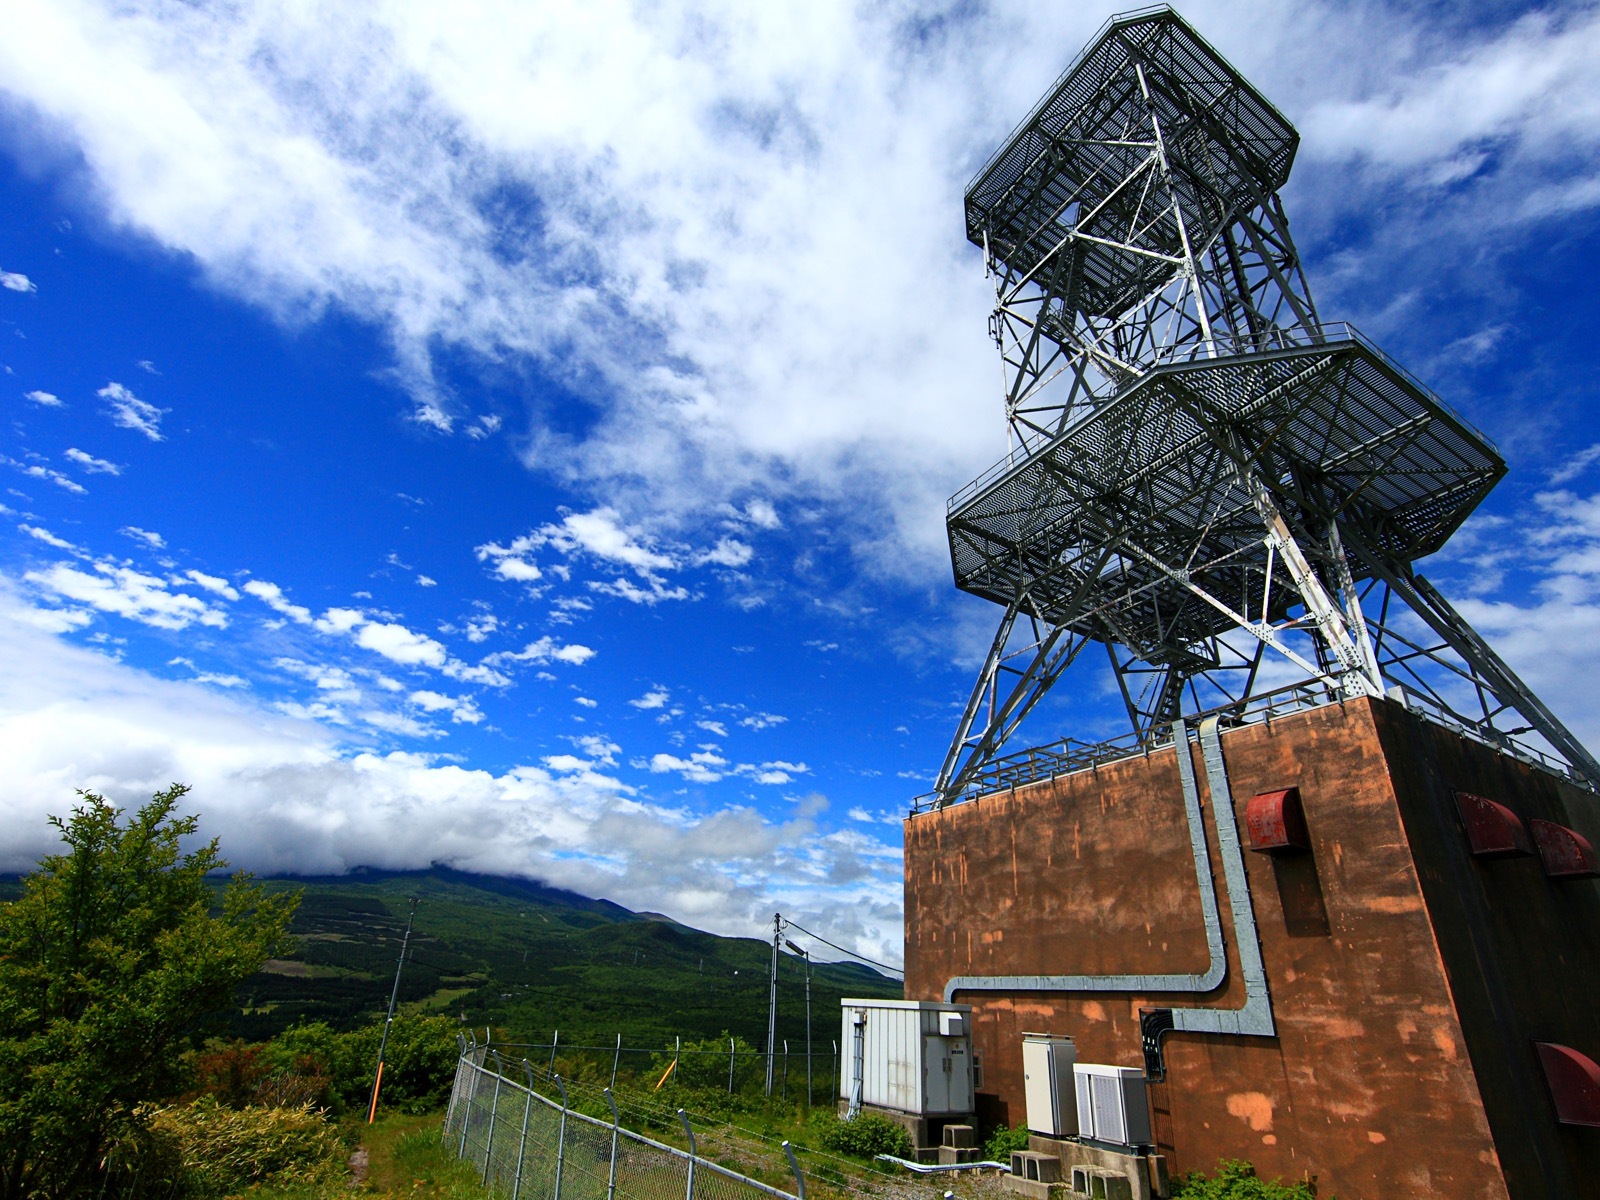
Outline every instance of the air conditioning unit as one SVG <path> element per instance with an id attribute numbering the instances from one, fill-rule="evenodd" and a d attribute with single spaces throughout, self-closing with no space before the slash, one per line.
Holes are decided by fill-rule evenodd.
<path id="1" fill-rule="evenodd" d="M 1152 1143 L 1144 1073 L 1134 1068 L 1079 1063 L 1073 1066 L 1079 1136 L 1113 1144 L 1133 1146 Z"/>
<path id="2" fill-rule="evenodd" d="M 1023 1060 L 1027 1126 L 1032 1132 L 1051 1137 L 1070 1136 L 1078 1131 L 1072 1091 L 1073 1070 L 1076 1054 L 1075 1043 L 1071 1037 L 1037 1033 L 1023 1033 Z"/>

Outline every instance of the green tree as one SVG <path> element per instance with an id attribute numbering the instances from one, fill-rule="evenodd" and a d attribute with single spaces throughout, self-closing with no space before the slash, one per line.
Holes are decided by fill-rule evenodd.
<path id="1" fill-rule="evenodd" d="M 241 873 L 224 890 L 217 916 L 207 874 L 226 866 L 215 840 L 184 850 L 198 828 L 198 817 L 174 815 L 187 787 L 174 783 L 127 819 L 102 796 L 82 792 L 70 819 L 50 818 L 66 846 L 26 879 L 22 898 L 0 907 L 0 1198 L 14 1200 L 43 1195 L 71 1198 L 94 1190 L 104 1170 L 107 1147 L 138 1125 L 137 1105 L 173 1094 L 182 1083 L 182 1054 L 200 1017 L 229 1003 L 235 986 L 283 948 L 298 894 L 268 895 Z"/>

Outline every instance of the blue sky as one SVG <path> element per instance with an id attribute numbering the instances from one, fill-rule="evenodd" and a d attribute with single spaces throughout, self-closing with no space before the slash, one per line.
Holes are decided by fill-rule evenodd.
<path id="1" fill-rule="evenodd" d="M 375 6 L 21 3 L 11 8 L 0 61 L 0 753 L 9 766 L 0 869 L 25 869 L 80 786 L 130 803 L 177 779 L 235 863 L 263 872 L 428 864 L 524 874 L 723 932 L 754 933 L 775 907 L 877 958 L 900 955 L 900 815 L 930 783 L 997 612 L 950 586 L 942 502 L 1005 450 L 981 259 L 962 237 L 963 183 L 1099 25 L 1113 6 L 587 5 Z M 1600 249 L 1600 14 L 1595 8 L 1261 3 L 1189 5 L 1188 17 L 1286 112 L 1304 139 L 1285 200 L 1324 318 L 1352 320 L 1498 441 L 1513 474 L 1428 571 L 1591 746 L 1600 735 L 1600 534 L 1592 266 Z M 1032 725 L 1035 740 L 1114 729 L 1104 669 L 1086 662 Z"/>

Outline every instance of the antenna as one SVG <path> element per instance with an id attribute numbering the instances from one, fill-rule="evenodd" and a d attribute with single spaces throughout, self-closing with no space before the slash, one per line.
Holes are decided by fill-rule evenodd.
<path id="1" fill-rule="evenodd" d="M 1349 324 L 1322 322 L 1305 278 L 1278 193 L 1289 176 L 1299 136 L 1285 118 L 1175 12 L 1163 6 L 1113 18 L 971 182 L 965 196 L 967 238 L 982 249 L 997 295 L 989 330 L 1002 355 L 1010 453 L 948 502 L 947 523 L 956 586 L 1001 605 L 1004 613 L 944 761 L 930 806 L 1137 751 L 1166 740 L 1180 715 L 1219 712 L 1234 722 L 1350 697 L 1395 697 L 1462 732 L 1600 790 L 1600 765 L 1413 565 L 1441 548 L 1507 470 L 1494 444 Z M 1062 741 L 1002 759 L 1000 751 L 1030 711 L 1092 642 L 1107 648 L 1132 732 L 1107 744 Z"/>

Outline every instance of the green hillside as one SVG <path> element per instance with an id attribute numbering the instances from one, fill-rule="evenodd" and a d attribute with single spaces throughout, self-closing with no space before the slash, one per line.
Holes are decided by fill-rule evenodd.
<path id="1" fill-rule="evenodd" d="M 304 888 L 304 896 L 294 927 L 298 945 L 292 957 L 273 961 L 239 989 L 239 1009 L 219 1016 L 224 1034 L 262 1041 L 298 1021 L 324 1021 L 340 1030 L 369 1022 L 386 1007 L 411 896 L 422 898 L 399 996 L 406 1011 L 446 1013 L 479 1030 L 493 1024 L 496 1039 L 547 1043 L 559 1028 L 561 1044 L 611 1045 L 621 1032 L 625 1046 L 642 1048 L 716 1037 L 726 1031 L 760 1047 L 766 1041 L 770 941 L 717 937 L 661 918 L 525 881 L 438 869 L 415 872 L 358 871 L 343 877 L 266 880 L 269 889 Z M 820 1054 L 837 1034 L 841 995 L 899 996 L 900 983 L 858 964 L 818 964 L 812 974 L 813 1036 Z M 786 953 L 780 964 L 779 1037 L 791 1039 L 798 1052 L 806 1040 L 803 962 Z"/>

